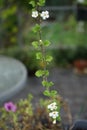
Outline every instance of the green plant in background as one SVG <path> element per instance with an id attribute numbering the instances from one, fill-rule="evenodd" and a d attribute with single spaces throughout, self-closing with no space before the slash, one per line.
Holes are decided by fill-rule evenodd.
<path id="1" fill-rule="evenodd" d="M 36 59 L 42 62 L 43 66 L 43 68 L 36 71 L 35 75 L 38 77 L 42 77 L 42 85 L 45 89 L 43 93 L 46 96 L 50 98 L 51 98 L 52 102 L 52 103 L 48 105 L 48 108 L 50 112 L 49 115 L 53 120 L 54 125 L 55 124 L 57 119 L 58 120 L 60 121 L 61 120 L 60 115 L 60 106 L 57 100 L 56 99 L 57 95 L 57 91 L 50 88 L 55 85 L 54 84 L 52 81 L 48 81 L 49 71 L 47 68 L 47 67 L 50 63 L 52 61 L 53 57 L 47 54 L 46 49 L 48 46 L 49 48 L 50 42 L 48 39 L 43 40 L 42 36 L 41 21 L 43 20 L 47 20 L 45 19 L 49 18 L 49 13 L 46 9 L 46 11 L 41 11 L 40 8 L 42 6 L 45 4 L 45 0 L 40 0 L 37 2 L 36 2 L 33 0 L 31 0 L 30 3 L 32 6 L 33 7 L 32 12 L 32 17 L 36 19 L 37 19 L 36 24 L 32 29 L 33 32 L 38 35 L 38 41 L 33 41 L 32 44 L 33 45 L 35 49 L 37 49 L 36 55 Z"/>
<path id="2" fill-rule="evenodd" d="M 86 45 L 87 41 L 87 36 L 86 38 L 87 30 L 86 32 L 87 28 L 85 24 L 83 30 L 85 27 L 85 32 L 80 32 L 78 31 L 82 29 L 77 29 L 79 28 L 78 26 L 78 22 L 76 20 L 74 15 L 70 15 L 67 20 L 60 23 L 61 22 L 57 22 L 57 21 L 52 23 L 52 22 L 48 24 L 49 23 L 45 24 L 41 24 L 42 26 L 42 33 L 44 41 L 46 39 L 50 39 L 50 42 L 54 44 L 52 44 L 48 47 L 48 51 L 50 48 L 54 48 L 52 49 L 57 48 L 61 46 L 74 47 L 75 47 L 79 45 L 84 45 L 82 46 Z M 25 44 L 27 44 L 32 41 L 35 40 L 37 40 L 37 35 L 33 35 L 33 34 L 34 33 L 29 30 L 25 37 L 28 40 L 25 40 Z"/>
<path id="3" fill-rule="evenodd" d="M 22 43 L 24 42 L 23 39 L 23 32 L 24 28 L 23 27 L 25 23 L 26 17 L 27 16 L 28 18 L 27 13 L 27 8 L 28 10 L 32 8 L 27 4 L 28 2 L 28 0 L 22 1 L 24 0 L 18 0 L 20 1 L 14 0 L 10 0 L 6 1 L 4 0 L 0 0 L 0 39 L 1 43 L 0 45 L 3 49 L 3 47 L 5 48 L 11 46 L 17 45 L 21 47 L 25 44 Z"/>
<path id="4" fill-rule="evenodd" d="M 2 47 L 8 47 L 11 43 L 13 45 L 17 43 L 17 38 L 16 34 L 18 33 L 17 20 L 17 14 L 16 16 L 17 12 L 17 6 L 13 4 L 12 5 L 10 1 L 9 3 L 9 7 L 6 7 L 6 3 L 7 4 L 4 0 L 1 4 L 0 2 L 1 7 L 0 16 L 0 29 L 1 27 L 0 32 L 1 37 L 0 38 Z"/>

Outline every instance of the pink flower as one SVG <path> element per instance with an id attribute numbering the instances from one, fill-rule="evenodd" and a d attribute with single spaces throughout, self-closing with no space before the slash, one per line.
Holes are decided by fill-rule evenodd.
<path id="1" fill-rule="evenodd" d="M 8 102 L 4 104 L 4 109 L 5 107 L 6 111 L 10 111 L 15 112 L 17 108 L 15 104 L 11 102 Z"/>

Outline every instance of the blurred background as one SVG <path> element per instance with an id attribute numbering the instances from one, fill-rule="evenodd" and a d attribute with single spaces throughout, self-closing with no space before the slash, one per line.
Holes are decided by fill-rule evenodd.
<path id="1" fill-rule="evenodd" d="M 47 9 L 50 13 L 50 18 L 42 23 L 43 39 L 49 39 L 52 43 L 49 49 L 52 54 L 54 57 L 54 64 L 61 66 L 67 67 L 69 65 L 73 65 L 74 61 L 80 59 L 87 59 L 87 21 L 87 9 L 87 5 L 84 5 L 84 6 L 73 0 L 70 1 L 68 0 L 59 1 L 55 0 L 56 1 L 51 0 L 47 0 L 46 5 L 43 9 L 43 10 Z M 28 69 L 36 69 L 38 66 L 38 62 L 37 64 L 34 55 L 34 51 L 31 51 L 32 46 L 31 45 L 32 41 L 37 39 L 36 35 L 32 33 L 31 28 L 33 25 L 34 21 L 32 21 L 31 12 L 31 6 L 27 3 L 29 3 L 29 0 L 24 0 L 26 1 L 21 0 L 17 1 L 18 0 L 10 0 L 4 1 L 6 0 L 0 0 L 0 52 L 1 56 L 2 54 L 14 57 L 22 61 Z"/>
<path id="2" fill-rule="evenodd" d="M 47 0 L 46 2 L 46 6 L 41 9 L 44 10 L 48 10 L 50 14 L 50 18 L 47 20 L 42 22 L 42 27 L 43 39 L 47 39 L 51 41 L 51 45 L 48 49 L 47 51 L 52 55 L 53 55 L 54 59 L 49 68 L 52 73 L 53 76 L 49 76 L 54 81 L 58 88 L 57 88 L 61 95 L 69 102 L 71 109 L 72 114 L 74 114 L 74 118 L 80 117 L 85 118 L 87 119 L 87 105 L 86 101 L 87 97 L 86 95 L 87 89 L 87 4 L 80 3 L 74 0 Z M 28 92 L 31 92 L 35 94 L 35 90 L 31 90 L 33 86 L 37 85 L 38 86 L 38 82 L 36 80 L 34 76 L 35 71 L 39 68 L 43 66 L 41 62 L 36 61 L 35 55 L 35 51 L 32 47 L 31 43 L 33 42 L 31 41 L 37 40 L 37 36 L 31 31 L 31 29 L 35 22 L 32 18 L 31 15 L 31 6 L 27 3 L 29 3 L 29 0 L 0 0 L 0 55 L 8 56 L 17 59 L 23 63 L 27 69 L 29 81 L 29 85 L 26 85 L 30 87 L 25 90 L 20 92 L 21 93 L 12 99 L 14 100 L 18 100 L 17 96 L 21 97 L 21 98 L 28 94 Z M 36 96 L 37 96 L 38 99 L 41 95 L 41 91 L 43 91 L 38 87 L 38 92 Z"/>

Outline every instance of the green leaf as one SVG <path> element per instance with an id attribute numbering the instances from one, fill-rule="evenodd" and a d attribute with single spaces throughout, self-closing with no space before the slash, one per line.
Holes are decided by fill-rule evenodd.
<path id="1" fill-rule="evenodd" d="M 40 6 L 44 6 L 45 4 L 45 0 L 38 0 L 40 1 L 36 3 Z"/>
<path id="2" fill-rule="evenodd" d="M 49 82 L 49 87 L 53 86 L 55 84 L 52 82 L 53 81 Z"/>
<path id="3" fill-rule="evenodd" d="M 0 0 L 0 7 L 2 7 L 4 2 L 2 1 L 4 0 Z"/>
<path id="4" fill-rule="evenodd" d="M 46 57 L 46 62 L 51 62 L 53 59 L 53 57 L 48 55 Z"/>
<path id="5" fill-rule="evenodd" d="M 2 11 L 2 18 L 5 19 L 10 16 L 15 14 L 17 11 L 17 7 L 15 6 L 13 6 L 9 8 Z"/>
<path id="6" fill-rule="evenodd" d="M 44 73 L 44 71 L 43 70 L 40 70 L 36 71 L 35 75 L 38 77 L 42 77 Z"/>
<path id="7" fill-rule="evenodd" d="M 49 71 L 47 70 L 39 70 L 37 71 L 36 71 L 35 75 L 38 77 L 44 76 L 48 76 L 49 75 Z"/>
<path id="8" fill-rule="evenodd" d="M 54 83 L 53 82 L 49 82 L 44 80 L 43 79 L 42 84 L 44 87 L 50 87 L 54 85 Z"/>
<path id="9" fill-rule="evenodd" d="M 61 117 L 60 114 L 57 118 L 58 121 L 61 121 Z"/>
<path id="10" fill-rule="evenodd" d="M 50 94 L 52 97 L 57 95 L 57 91 L 56 90 L 52 90 L 50 93 Z"/>
<path id="11" fill-rule="evenodd" d="M 41 28 L 39 24 L 36 24 L 32 29 L 33 32 L 35 33 L 39 32 Z"/>
<path id="12" fill-rule="evenodd" d="M 43 80 L 42 83 L 43 86 L 45 87 L 47 83 L 47 81 Z"/>
<path id="13" fill-rule="evenodd" d="M 41 52 L 37 52 L 36 55 L 36 59 L 42 59 L 42 53 Z"/>
<path id="14" fill-rule="evenodd" d="M 42 93 L 46 96 L 50 96 L 50 91 L 48 90 L 46 90 Z"/>
<path id="15" fill-rule="evenodd" d="M 32 94 L 28 94 L 28 99 L 30 103 L 33 98 L 33 95 Z"/>
<path id="16" fill-rule="evenodd" d="M 34 41 L 33 43 L 32 41 L 32 44 L 34 48 L 38 49 L 39 47 L 38 41 Z"/>
<path id="17" fill-rule="evenodd" d="M 48 70 L 44 70 L 44 76 L 47 76 L 45 77 L 49 76 L 49 71 Z"/>
<path id="18" fill-rule="evenodd" d="M 31 4 L 33 8 L 34 6 L 35 8 L 35 0 L 34 2 L 33 0 L 28 3 Z"/>
<path id="19" fill-rule="evenodd" d="M 45 39 L 44 44 L 47 48 L 51 43 L 49 42 L 51 41 L 46 40 Z"/>
<path id="20" fill-rule="evenodd" d="M 13 114 L 13 120 L 16 124 L 17 120 L 17 115 Z"/>

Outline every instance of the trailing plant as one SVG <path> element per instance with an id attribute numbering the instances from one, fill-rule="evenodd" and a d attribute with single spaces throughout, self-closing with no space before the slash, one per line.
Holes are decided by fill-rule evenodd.
<path id="1" fill-rule="evenodd" d="M 49 115 L 52 119 L 54 124 L 56 123 L 56 120 L 61 120 L 60 113 L 60 105 L 57 100 L 56 98 L 58 93 L 56 93 L 58 92 L 54 89 L 51 88 L 55 85 L 54 84 L 52 81 L 48 81 L 49 73 L 49 69 L 48 71 L 47 67 L 51 62 L 53 59 L 53 57 L 47 54 L 46 49 L 51 44 L 49 40 L 48 39 L 44 40 L 43 41 L 42 31 L 41 24 L 42 20 L 47 20 L 45 19 L 49 18 L 49 13 L 46 9 L 46 11 L 42 11 L 40 7 L 44 6 L 45 4 L 45 0 L 40 0 L 36 2 L 35 0 L 31 0 L 29 3 L 31 4 L 33 8 L 32 11 L 32 17 L 36 20 L 36 24 L 32 29 L 32 30 L 35 34 L 36 35 L 38 36 L 38 40 L 37 41 L 33 41 L 32 43 L 33 47 L 37 50 L 36 55 L 36 59 L 40 61 L 43 65 L 42 69 L 37 70 L 35 74 L 38 78 L 41 77 L 42 77 L 42 85 L 45 89 L 43 93 L 43 94 L 51 99 L 51 103 L 49 105 L 48 103 Z"/>

